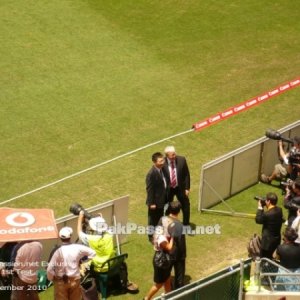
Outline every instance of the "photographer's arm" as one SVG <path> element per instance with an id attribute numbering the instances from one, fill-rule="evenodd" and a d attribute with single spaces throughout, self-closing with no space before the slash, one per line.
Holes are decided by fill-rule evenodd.
<path id="1" fill-rule="evenodd" d="M 287 155 L 284 151 L 283 147 L 283 143 L 282 140 L 279 140 L 278 142 L 279 152 L 280 156 L 285 164 L 288 165 L 288 159 Z"/>
<path id="2" fill-rule="evenodd" d="M 258 202 L 258 206 L 256 214 L 255 220 L 257 224 L 263 224 L 264 218 L 264 210 L 260 199 Z"/>
<path id="3" fill-rule="evenodd" d="M 85 211 L 81 210 L 78 217 L 77 229 L 77 233 L 80 238 L 81 233 L 83 232 L 82 230 L 82 226 L 84 218 L 84 212 Z"/>

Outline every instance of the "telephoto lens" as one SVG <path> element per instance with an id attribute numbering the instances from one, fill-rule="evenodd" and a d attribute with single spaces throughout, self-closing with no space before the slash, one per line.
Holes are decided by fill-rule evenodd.
<path id="1" fill-rule="evenodd" d="M 80 211 L 84 211 L 84 215 L 85 219 L 91 219 L 92 217 L 92 215 L 83 208 L 80 204 L 76 203 L 75 203 L 71 205 L 69 210 L 72 214 L 77 215 L 79 215 Z"/>

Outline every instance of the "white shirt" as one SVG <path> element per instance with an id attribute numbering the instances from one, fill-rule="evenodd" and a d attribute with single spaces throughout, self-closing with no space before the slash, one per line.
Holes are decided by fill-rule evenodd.
<path id="1" fill-rule="evenodd" d="M 84 245 L 78 244 L 63 244 L 53 255 L 48 265 L 47 270 L 47 276 L 49 280 L 53 280 L 53 276 L 62 277 L 65 273 L 69 277 L 76 278 L 80 278 L 80 272 L 79 265 L 80 259 L 86 256 L 90 259 L 96 255 L 95 251 L 88 247 Z"/>
<path id="2" fill-rule="evenodd" d="M 296 241 L 294 242 L 299 244 L 300 242 L 300 216 L 297 216 L 292 223 L 291 227 L 297 232 L 298 236 L 299 237 L 295 240 Z"/>
<path id="3" fill-rule="evenodd" d="M 40 267 L 41 258 L 42 254 L 42 248 L 43 248 L 41 243 L 37 241 L 27 242 L 18 249 L 14 265 L 14 271 L 16 271 L 20 279 L 29 284 L 37 283 L 37 272 Z"/>

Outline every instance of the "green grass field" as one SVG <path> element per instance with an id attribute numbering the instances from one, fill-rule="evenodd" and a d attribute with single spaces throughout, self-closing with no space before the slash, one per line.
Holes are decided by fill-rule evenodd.
<path id="1" fill-rule="evenodd" d="M 7 200 L 138 148 L 189 129 L 194 123 L 299 76 L 300 72 L 300 8 L 297 0 L 194 1 L 143 1 L 58 0 L 22 1 L 6 0 L 1 2 L 1 98 L 0 139 L 1 145 L 0 176 L 0 202 Z M 67 214 L 70 203 L 77 201 L 88 207 L 124 195 L 130 194 L 129 221 L 146 224 L 145 187 L 145 176 L 152 163 L 150 157 L 153 152 L 162 151 L 167 144 L 175 145 L 178 153 L 187 156 L 192 178 L 192 221 L 199 225 L 220 223 L 222 230 L 221 236 L 202 236 L 188 237 L 187 273 L 194 281 L 246 255 L 245 244 L 252 233 L 260 229 L 252 220 L 197 213 L 197 208 L 200 171 L 202 164 L 263 136 L 267 128 L 278 129 L 299 119 L 300 111 L 299 107 L 300 89 L 295 88 L 258 106 L 197 133 L 193 132 L 163 142 L 43 190 L 10 202 L 11 207 L 42 207 L 54 209 L 57 218 Z M 140 285 L 141 292 L 136 296 L 129 295 L 126 299 L 138 299 L 147 291 L 152 281 L 151 257 L 152 251 L 144 237 L 132 235 L 122 249 L 129 253 L 130 278 Z M 266 187 L 260 184 L 232 203 L 250 212 L 256 211 L 252 195 L 265 191 Z M 50 290 L 43 295 L 48 300 Z"/>

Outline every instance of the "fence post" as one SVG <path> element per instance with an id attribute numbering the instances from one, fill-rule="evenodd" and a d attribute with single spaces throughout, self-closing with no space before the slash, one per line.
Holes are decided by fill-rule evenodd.
<path id="1" fill-rule="evenodd" d="M 244 262 L 242 258 L 240 261 L 240 282 L 239 291 L 238 300 L 242 300 L 243 296 L 243 292 L 244 280 Z"/>
<path id="2" fill-rule="evenodd" d="M 256 286 L 258 286 L 258 291 L 260 291 L 261 287 L 261 282 L 260 271 L 261 261 L 259 257 L 257 257 L 255 261 L 255 266 L 254 281 Z"/>

